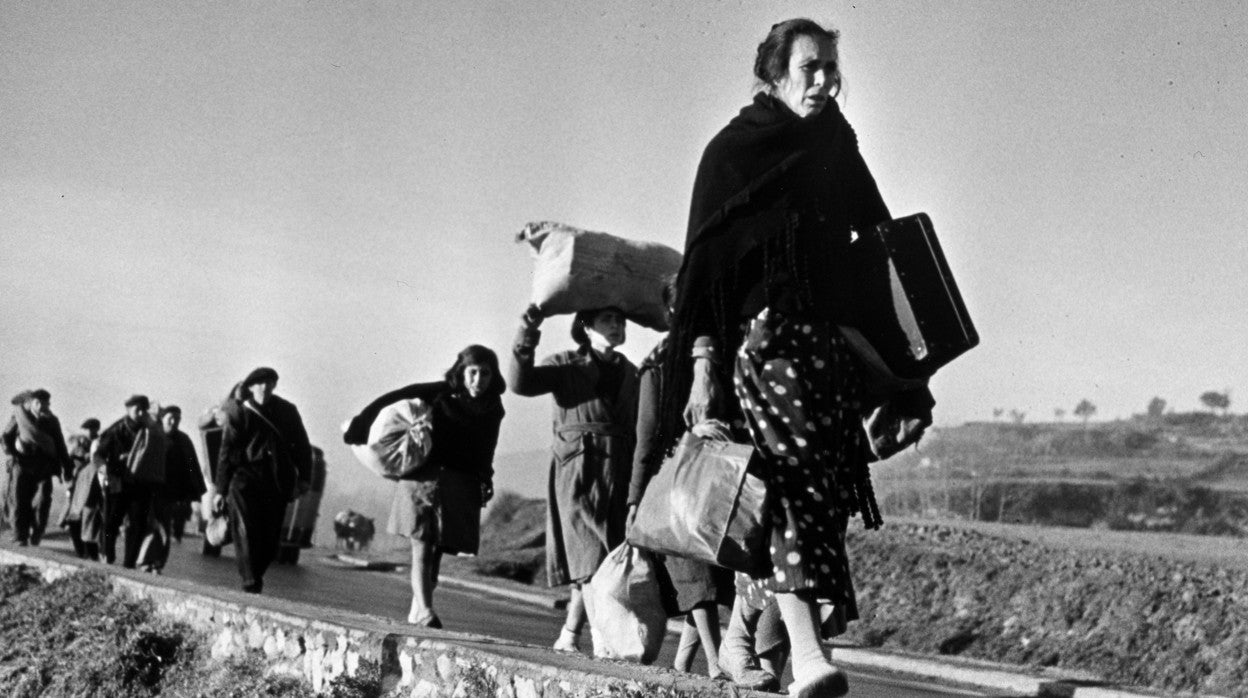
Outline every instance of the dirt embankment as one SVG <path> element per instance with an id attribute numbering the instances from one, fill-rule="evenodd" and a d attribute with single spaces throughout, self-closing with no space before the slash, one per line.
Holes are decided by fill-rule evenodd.
<path id="1" fill-rule="evenodd" d="M 1083 670 L 1124 685 L 1147 686 L 1170 692 L 1199 692 L 1248 697 L 1248 566 L 1193 561 L 1193 556 L 1164 557 L 1139 551 L 1141 546 L 1116 546 L 1114 536 L 1104 536 L 1104 546 L 1047 544 L 1025 539 L 1026 531 L 1066 532 L 1086 538 L 1091 531 L 1011 527 L 1012 534 L 976 530 L 951 523 L 887 523 L 881 531 L 864 532 L 851 523 L 849 543 L 862 620 L 851 625 L 849 640 L 873 646 L 1018 664 Z M 478 571 L 543 585 L 545 502 L 501 494 L 484 521 L 482 556 L 473 562 Z M 1046 537 L 1061 542 L 1062 535 Z"/>
<path id="2" fill-rule="evenodd" d="M 850 546 L 862 620 L 851 626 L 851 637 L 870 645 L 1028 665 L 1087 670 L 1115 682 L 1170 691 L 1248 695 L 1248 571 L 1140 554 L 1063 550 L 1013 538 L 999 537 L 945 525 L 904 524 L 879 531 L 851 533 Z"/>

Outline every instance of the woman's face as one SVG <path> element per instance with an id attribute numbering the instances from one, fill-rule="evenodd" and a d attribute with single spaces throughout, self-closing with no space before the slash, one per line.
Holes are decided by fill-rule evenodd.
<path id="1" fill-rule="evenodd" d="M 835 45 L 831 38 L 799 35 L 791 43 L 787 72 L 773 87 L 774 94 L 797 116 L 804 119 L 815 116 L 821 112 L 828 102 L 837 68 L 837 57 Z"/>
<path id="2" fill-rule="evenodd" d="M 493 378 L 493 370 L 489 365 L 479 364 L 467 364 L 463 370 L 463 383 L 467 391 L 471 397 L 479 397 L 487 391 Z"/>
<path id="3" fill-rule="evenodd" d="M 614 348 L 624 343 L 626 338 L 625 319 L 622 313 L 617 310 L 603 310 L 596 315 L 592 322 L 585 327 L 586 334 L 590 340 L 591 344 L 596 347 L 608 346 Z"/>

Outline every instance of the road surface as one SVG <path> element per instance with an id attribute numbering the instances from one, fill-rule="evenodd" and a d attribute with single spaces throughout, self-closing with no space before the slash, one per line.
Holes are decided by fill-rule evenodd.
<path id="1" fill-rule="evenodd" d="M 388 618 L 406 618 L 411 596 L 406 571 L 386 572 L 342 566 L 330 562 L 330 550 L 305 550 L 298 566 L 274 565 L 265 576 L 265 594 L 289 600 Z M 552 642 L 563 620 L 563 612 L 444 585 L 435 592 L 435 602 L 445 629 L 487 635 L 546 647 Z M 232 546 L 227 546 L 219 559 L 200 555 L 200 538 L 188 537 L 180 544 L 175 543 L 164 575 L 232 589 L 240 587 Z M 978 696 L 986 694 L 893 676 L 850 671 L 851 695 L 884 698 L 908 698 L 924 696 Z M 670 666 L 675 651 L 676 637 L 669 635 L 657 664 Z M 55 537 L 44 541 L 45 548 L 72 555 L 68 540 Z M 694 670 L 703 671 L 706 664 L 700 660 Z"/>

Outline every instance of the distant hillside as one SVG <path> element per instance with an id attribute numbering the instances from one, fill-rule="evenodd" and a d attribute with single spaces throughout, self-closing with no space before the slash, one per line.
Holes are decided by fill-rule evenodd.
<path id="1" fill-rule="evenodd" d="M 872 468 L 878 496 L 886 513 L 916 516 L 949 516 L 974 520 L 1220 535 L 1248 536 L 1248 417 L 1222 417 L 1207 413 L 1181 413 L 1154 419 L 1140 418 L 1098 423 L 971 423 L 958 427 L 935 429 L 918 447 Z"/>
<path id="2" fill-rule="evenodd" d="M 496 491 L 509 491 L 525 497 L 545 498 L 550 457 L 549 448 L 542 448 L 502 454 L 496 454 L 494 462 Z"/>
<path id="3" fill-rule="evenodd" d="M 969 423 L 962 426 L 935 429 L 918 447 L 874 468 L 879 474 L 942 468 L 960 476 L 1011 478 L 1057 478 L 1107 480 L 1145 478 L 1158 479 L 1208 477 L 1238 482 L 1242 474 L 1220 462 L 1248 453 L 1248 417 L 1220 417 L 1206 413 L 1182 413 L 1155 420 L 1141 418 L 1099 423 Z"/>

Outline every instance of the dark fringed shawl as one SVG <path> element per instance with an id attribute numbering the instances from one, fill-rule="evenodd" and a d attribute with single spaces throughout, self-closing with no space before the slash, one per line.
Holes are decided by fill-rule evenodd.
<path id="1" fill-rule="evenodd" d="M 691 348 L 697 335 L 712 335 L 719 350 L 718 382 L 730 412 L 735 408 L 732 386 L 733 354 L 742 342 L 741 315 L 746 296 L 756 285 L 786 274 L 801 303 L 810 304 L 811 274 L 800 258 L 797 242 L 798 215 L 816 196 L 831 204 L 828 235 L 816 238 L 831 244 L 838 229 L 848 241 L 848 228 L 872 225 L 889 217 L 874 181 L 858 153 L 856 136 L 835 102 L 830 102 L 819 115 L 806 121 L 798 118 L 772 96 L 760 93 L 706 146 L 694 184 L 684 257 L 677 284 L 677 303 L 669 339 L 669 359 L 663 364 L 660 446 L 665 452 L 673 449 L 685 428 L 682 414 L 692 383 Z M 869 527 L 878 526 L 878 515 L 864 461 L 858 480 L 859 509 Z"/>

